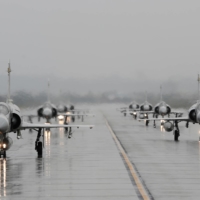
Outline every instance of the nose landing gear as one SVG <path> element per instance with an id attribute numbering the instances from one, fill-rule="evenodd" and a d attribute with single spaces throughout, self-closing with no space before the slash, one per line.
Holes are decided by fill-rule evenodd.
<path id="1" fill-rule="evenodd" d="M 178 141 L 178 139 L 180 135 L 180 133 L 178 125 L 178 121 L 175 121 L 175 127 L 176 129 L 174 131 L 174 141 Z"/>
<path id="2" fill-rule="evenodd" d="M 1 150 L 0 153 L 0 157 L 3 156 L 1 157 L 6 158 L 6 150 Z"/>
<path id="3" fill-rule="evenodd" d="M 40 142 L 41 133 L 42 129 L 41 128 L 38 130 L 38 134 L 35 142 L 35 149 L 38 153 L 38 157 L 42 157 L 43 151 L 43 144 L 41 140 Z M 44 136 L 43 137 L 44 139 Z"/>
<path id="4" fill-rule="evenodd" d="M 154 119 L 154 125 L 153 123 L 154 128 L 156 128 L 156 124 Z"/>

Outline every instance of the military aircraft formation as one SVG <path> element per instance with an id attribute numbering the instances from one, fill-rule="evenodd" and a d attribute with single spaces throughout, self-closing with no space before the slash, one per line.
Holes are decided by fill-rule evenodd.
<path id="1" fill-rule="evenodd" d="M 19 107 L 13 103 L 10 97 L 10 78 L 11 68 L 9 62 L 7 71 L 8 73 L 8 93 L 6 102 L 0 102 L 0 157 L 2 156 L 6 159 L 6 152 L 11 146 L 13 142 L 9 134 L 11 132 L 17 133 L 17 138 L 20 139 L 21 137 L 21 131 L 27 129 L 36 131 L 37 135 L 35 143 L 35 149 L 40 157 L 42 156 L 44 141 L 44 131 L 53 128 L 64 128 L 69 134 L 70 139 L 72 135 L 72 128 L 78 128 L 80 127 L 93 129 L 94 125 L 77 125 L 69 123 L 68 118 L 72 118 L 71 122 L 75 122 L 75 117 L 82 118 L 82 122 L 84 116 L 95 116 L 88 113 L 88 109 L 75 109 L 75 106 L 71 104 L 68 106 L 62 103 L 61 103 L 56 106 L 51 103 L 49 96 L 49 82 L 48 85 L 48 94 L 47 101 L 36 109 L 37 110 L 36 115 L 31 114 L 25 115 L 22 114 Z M 182 117 L 183 113 L 178 111 L 173 111 L 171 107 L 163 100 L 162 87 L 160 89 L 160 100 L 154 107 L 147 101 L 147 92 L 145 102 L 139 105 L 136 101 L 132 101 L 127 107 L 123 107 L 119 109 L 125 116 L 129 114 L 140 121 L 144 119 L 147 127 L 150 121 L 154 121 L 153 125 L 156 129 L 156 121 L 161 121 L 161 124 L 166 132 L 174 131 L 174 140 L 177 141 L 180 135 L 179 124 L 181 122 L 186 122 L 186 126 L 188 129 L 190 123 L 200 123 L 200 93 L 199 96 L 199 100 L 195 104 L 191 106 L 186 117 Z M 40 123 L 34 124 L 32 118 L 38 117 L 38 122 L 40 122 L 41 118 L 45 119 L 46 123 L 44 124 Z M 57 123 L 57 120 L 64 120 L 64 124 L 52 124 L 50 123 L 53 117 Z M 24 120 L 27 116 L 29 121 L 29 122 Z M 200 82 L 199 75 L 198 78 L 198 86 Z M 148 117 L 152 113 L 152 118 Z M 171 114 L 174 114 L 174 117 L 171 117 Z"/>
<path id="2" fill-rule="evenodd" d="M 81 128 L 79 127 L 86 128 L 90 128 L 90 129 L 94 127 L 93 125 L 74 125 L 66 123 L 62 124 L 50 124 L 50 119 L 52 118 L 56 118 L 57 116 L 58 111 L 57 109 L 49 100 L 42 106 L 37 109 L 38 117 L 39 121 L 41 117 L 45 118 L 48 123 L 42 124 L 41 123 L 35 124 L 36 123 L 30 123 L 23 120 L 23 116 L 18 106 L 14 104 L 10 97 L 10 77 L 11 69 L 10 64 L 9 62 L 7 71 L 8 73 L 8 92 L 7 101 L 5 102 L 0 102 L 0 157 L 6 158 L 6 153 L 8 149 L 10 149 L 11 146 L 13 142 L 9 134 L 11 132 L 17 133 L 17 138 L 20 139 L 21 137 L 21 130 L 29 129 L 31 130 L 35 130 L 37 133 L 37 135 L 35 143 L 35 149 L 37 152 L 39 157 L 43 156 L 42 155 L 44 142 L 44 133 L 45 129 L 58 128 L 66 128 L 67 131 L 69 131 L 69 135 L 73 134 L 72 133 L 72 128 Z M 63 113 L 64 116 L 70 116 L 70 114 L 67 114 Z M 31 122 L 32 122 L 32 117 L 34 117 L 30 115 L 30 118 Z"/>
<path id="3" fill-rule="evenodd" d="M 134 116 L 137 116 L 137 112 L 139 114 L 139 118 L 138 121 L 145 120 L 146 122 L 146 126 L 148 126 L 150 120 L 154 122 L 154 127 L 156 128 L 155 120 L 156 121 L 161 121 L 161 126 L 168 132 L 174 131 L 174 141 L 178 141 L 178 139 L 180 135 L 179 123 L 181 122 L 185 122 L 186 124 L 186 128 L 190 127 L 189 126 L 189 122 L 194 124 L 196 123 L 200 124 L 200 97 L 199 88 L 198 90 L 199 96 L 199 100 L 193 105 L 189 108 L 187 116 L 183 117 L 183 113 L 178 111 L 173 111 L 171 107 L 164 101 L 163 102 L 162 92 L 162 88 L 161 86 L 161 91 L 160 100 L 153 108 L 151 104 L 147 102 L 147 98 L 144 103 L 139 106 L 134 102 L 135 103 L 130 102 L 132 103 L 127 107 L 120 108 L 121 113 L 128 113 Z M 198 76 L 198 85 L 199 87 L 200 79 L 199 74 Z M 152 114 L 152 118 L 149 118 L 149 114 Z M 170 117 L 171 114 L 174 114 L 174 117 Z M 131 106 L 134 105 L 134 107 Z M 123 115 L 126 116 L 126 114 Z"/>

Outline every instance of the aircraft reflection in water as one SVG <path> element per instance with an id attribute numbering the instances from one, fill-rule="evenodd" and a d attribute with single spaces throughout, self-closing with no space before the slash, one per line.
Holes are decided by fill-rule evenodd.
<path id="1" fill-rule="evenodd" d="M 6 170 L 6 159 L 0 159 L 0 197 L 6 197 L 6 181 L 7 177 Z"/>
<path id="2" fill-rule="evenodd" d="M 51 133 L 49 130 L 44 132 L 45 138 L 45 162 L 44 169 L 45 175 L 46 177 L 50 177 L 51 173 L 50 158 L 51 160 L 51 147 L 50 149 L 51 141 Z"/>
<path id="3" fill-rule="evenodd" d="M 2 154 L 5 159 L 6 157 L 6 152 L 11 146 L 13 142 L 12 141 L 8 134 L 11 132 L 17 133 L 17 138 L 20 139 L 21 137 L 21 130 L 30 129 L 32 129 L 38 132 L 35 144 L 35 149 L 40 157 L 42 156 L 44 142 L 41 140 L 41 136 L 42 137 L 44 141 L 44 129 L 56 128 L 63 127 L 68 129 L 69 127 L 70 133 L 73 126 L 77 128 L 82 127 L 94 128 L 93 127 L 92 125 L 72 125 L 62 124 L 64 125 L 56 124 L 36 124 L 28 123 L 22 120 L 23 119 L 21 113 L 21 112 L 18 106 L 12 103 L 12 101 L 10 98 L 10 75 L 11 71 L 10 64 L 9 62 L 8 71 L 8 83 L 9 81 L 8 88 L 8 94 L 7 101 L 6 103 L 2 102 L 0 102 L 0 157 Z"/>

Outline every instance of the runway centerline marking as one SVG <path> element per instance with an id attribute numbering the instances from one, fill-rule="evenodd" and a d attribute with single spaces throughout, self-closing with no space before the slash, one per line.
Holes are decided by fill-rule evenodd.
<path id="1" fill-rule="evenodd" d="M 138 176 L 134 167 L 130 161 L 125 151 L 121 145 L 115 134 L 109 124 L 106 118 L 104 116 L 106 124 L 113 138 L 117 145 L 117 146 L 119 149 L 127 165 L 134 180 L 139 191 L 141 195 L 144 200 L 150 200 L 150 199 L 145 189 Z"/>

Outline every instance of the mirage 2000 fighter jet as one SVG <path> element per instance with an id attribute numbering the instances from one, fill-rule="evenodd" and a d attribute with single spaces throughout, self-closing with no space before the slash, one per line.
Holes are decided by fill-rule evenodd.
<path id="1" fill-rule="evenodd" d="M 149 114 L 153 114 L 153 116 L 155 119 L 159 117 L 157 116 L 161 116 L 162 118 L 167 115 L 170 116 L 170 114 L 174 114 L 177 117 L 181 117 L 183 113 L 181 112 L 176 111 L 172 111 L 171 107 L 164 101 L 163 102 L 162 91 L 162 87 L 160 87 L 160 102 L 155 105 L 153 111 L 150 111 L 146 112 L 148 111 L 141 112 L 141 114 L 144 113 L 148 115 Z M 154 119 L 154 127 L 156 127 L 156 124 Z M 148 118 L 146 125 L 148 125 L 149 120 Z M 163 122 L 160 124 L 163 125 Z M 139 119 L 143 119 L 145 118 L 141 118 Z"/>

